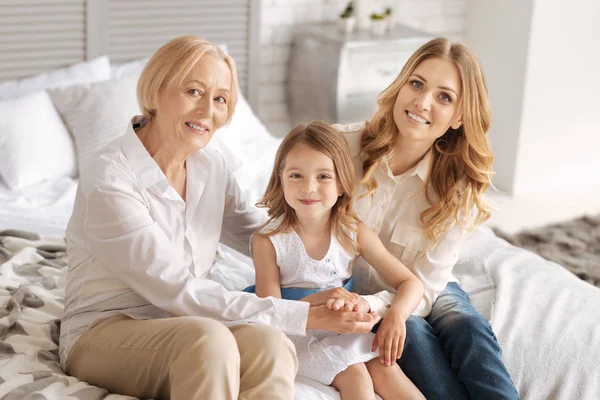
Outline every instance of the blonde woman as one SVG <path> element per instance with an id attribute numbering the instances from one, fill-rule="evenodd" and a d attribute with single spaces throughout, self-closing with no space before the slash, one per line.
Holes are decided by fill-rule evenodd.
<path id="1" fill-rule="evenodd" d="M 369 332 L 378 319 L 372 314 L 330 310 L 323 306 L 309 308 L 308 303 L 269 298 L 265 300 L 243 292 L 231 292 L 208 278 L 219 241 L 247 254 L 249 237 L 264 221 L 253 208 L 244 203 L 239 190 L 221 155 L 206 147 L 217 130 L 231 119 L 238 97 L 235 65 L 229 56 L 209 42 L 193 36 L 183 36 L 166 43 L 150 59 L 138 82 L 138 98 L 143 115 L 134 117 L 123 136 L 100 151 L 82 168 L 73 214 L 67 228 L 69 263 L 59 349 L 62 367 L 73 376 L 116 393 L 142 398 L 171 399 L 247 399 L 293 399 L 297 360 L 293 345 L 283 333 L 304 335 L 308 328 L 342 332 Z"/>
<path id="2" fill-rule="evenodd" d="M 451 273 L 463 241 L 470 231 L 489 217 L 490 211 L 482 196 L 490 184 L 493 158 L 486 136 L 490 125 L 490 116 L 485 79 L 478 58 L 465 46 L 439 37 L 422 46 L 411 56 L 395 81 L 379 95 L 376 114 L 366 123 L 336 127 L 344 133 L 350 147 L 358 180 L 356 210 L 362 221 L 377 233 L 386 248 L 418 277 L 424 285 L 424 297 L 406 324 L 407 330 L 404 352 L 399 362 L 402 369 L 428 399 L 516 399 L 518 394 L 501 359 L 501 351 L 490 325 L 472 306 L 468 296 Z M 366 297 L 370 309 L 384 315 L 376 337 L 384 337 L 400 317 L 393 306 L 385 313 L 386 306 L 391 303 L 394 289 L 380 273 L 362 259 L 355 266 L 355 290 L 362 294 L 378 294 Z"/>
<path id="3" fill-rule="evenodd" d="M 329 125 L 320 120 L 297 126 L 288 134 L 279 147 L 270 179 L 264 196 L 257 205 L 267 208 L 270 219 L 255 237 L 252 251 L 256 272 L 256 294 L 261 297 L 287 298 L 294 300 L 306 299 L 308 295 L 348 284 L 355 258 L 360 256 L 369 261 L 397 290 L 393 305 L 407 318 L 415 308 L 423 294 L 422 284 L 404 265 L 384 248 L 377 235 L 358 220 L 353 207 L 354 188 L 355 184 L 351 157 L 345 138 Z M 404 331 L 404 320 L 400 320 L 397 329 L 388 331 L 389 336 L 380 341 L 381 347 L 374 346 L 374 334 L 336 334 L 313 329 L 304 336 L 291 335 L 299 360 L 298 374 L 339 389 L 342 400 L 375 400 L 374 391 L 386 400 L 399 399 L 425 399 L 396 363 L 401 347 L 384 347 L 385 342 L 399 342 Z M 331 309 L 339 309 L 335 304 L 330 304 Z M 354 309 L 348 305 L 348 311 Z"/>

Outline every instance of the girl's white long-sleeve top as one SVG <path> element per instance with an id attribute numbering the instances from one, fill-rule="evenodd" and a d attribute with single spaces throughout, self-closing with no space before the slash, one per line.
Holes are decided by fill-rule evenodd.
<path id="1" fill-rule="evenodd" d="M 370 196 L 365 196 L 355 202 L 355 209 L 363 222 L 377 233 L 384 246 L 422 281 L 424 286 L 424 296 L 412 314 L 425 317 L 430 313 L 433 304 L 448 283 L 457 281 L 452 272 L 464 240 L 469 232 L 462 226 L 457 224 L 448 231 L 439 236 L 436 244 L 429 239 L 422 227 L 419 215 L 430 206 L 425 193 L 431 161 L 430 151 L 413 168 L 398 176 L 393 175 L 387 161 L 380 163 L 374 174 L 378 184 L 373 200 Z M 364 259 L 359 258 L 356 263 L 354 273 L 355 279 L 354 290 L 369 302 L 372 310 L 383 316 L 394 298 L 395 289 L 371 266 Z M 366 188 L 358 183 L 363 178 L 363 154 L 361 154 L 360 141 L 364 123 L 334 126 L 343 133 L 349 145 L 353 160 L 357 183 L 355 199 L 366 192 Z M 434 192 L 430 190 L 433 202 L 437 200 Z"/>
<path id="2" fill-rule="evenodd" d="M 187 176 L 186 201 L 170 186 L 166 177 L 137 137 L 132 124 L 141 120 L 136 116 L 129 125 L 125 134 L 95 155 L 82 168 L 73 213 L 66 231 L 69 263 L 66 281 L 65 306 L 61 327 L 59 355 L 64 369 L 71 345 L 90 327 L 111 316 L 124 314 L 136 319 L 150 319 L 174 316 L 198 316 L 212 318 L 227 324 L 262 322 L 279 328 L 288 334 L 305 335 L 309 303 L 269 298 L 259 298 L 252 294 L 229 291 L 220 284 L 208 279 L 219 241 L 247 255 L 249 238 L 265 219 L 260 212 L 243 201 L 241 193 L 221 154 L 206 147 L 186 159 Z"/>

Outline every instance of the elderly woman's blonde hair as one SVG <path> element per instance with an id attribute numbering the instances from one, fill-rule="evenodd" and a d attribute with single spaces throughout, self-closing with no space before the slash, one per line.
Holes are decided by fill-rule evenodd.
<path id="1" fill-rule="evenodd" d="M 231 85 L 228 106 L 227 124 L 231 119 L 238 100 L 238 83 L 236 66 L 233 60 L 224 50 L 204 39 L 194 36 L 181 36 L 171 40 L 157 50 L 147 63 L 139 79 L 137 87 L 137 96 L 139 105 L 143 115 L 150 120 L 155 115 L 156 111 L 153 107 L 157 102 L 158 95 L 161 89 L 173 85 L 179 87 L 183 84 L 184 79 L 204 54 L 210 54 L 224 61 L 230 69 L 231 75 Z"/>
<path id="2" fill-rule="evenodd" d="M 421 214 L 421 221 L 428 236 L 435 241 L 440 234 L 448 230 L 456 223 L 471 229 L 489 218 L 490 210 L 482 195 L 491 184 L 493 157 L 487 138 L 487 133 L 490 127 L 490 114 L 487 87 L 481 64 L 475 54 L 464 44 L 450 42 L 444 38 L 436 38 L 421 46 L 408 60 L 397 78 L 378 97 L 378 109 L 366 126 L 361 137 L 361 147 L 364 158 L 363 167 L 364 172 L 362 182 L 367 190 L 365 195 L 372 195 L 378 186 L 373 174 L 379 164 L 392 153 L 396 139 L 399 133 L 393 115 L 393 110 L 399 91 L 408 81 L 410 76 L 418 65 L 425 60 L 433 58 L 447 59 L 453 61 L 458 70 L 461 81 L 461 95 L 457 108 L 458 113 L 462 115 L 463 125 L 456 130 L 451 128 L 434 143 L 432 151 L 432 163 L 426 195 L 431 206 Z M 475 207 L 477 212 L 474 220 L 472 217 Z"/>

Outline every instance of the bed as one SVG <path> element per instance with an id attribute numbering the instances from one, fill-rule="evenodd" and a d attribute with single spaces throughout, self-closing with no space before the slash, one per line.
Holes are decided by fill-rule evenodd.
<path id="1" fill-rule="evenodd" d="M 131 115 L 138 112 L 135 96 L 135 84 L 151 48 L 182 32 L 185 18 L 161 22 L 156 11 L 165 6 L 159 0 L 147 4 L 145 18 L 157 18 L 163 37 L 157 34 L 145 47 L 128 52 L 125 44 L 114 47 L 110 39 L 91 35 L 98 26 L 108 26 L 113 38 L 132 39 L 139 31 L 119 32 L 119 23 L 134 11 L 139 14 L 135 1 L 97 1 L 72 0 L 55 2 L 64 17 L 59 26 L 64 27 L 65 20 L 76 21 L 66 34 L 49 22 L 35 24 L 35 29 L 0 29 L 0 399 L 128 399 L 63 374 L 59 366 L 57 352 L 67 260 L 63 232 L 70 216 L 77 183 L 77 166 L 96 150 L 121 134 Z M 478 310 L 490 320 L 503 350 L 503 358 L 522 398 L 526 400 L 549 399 L 567 400 L 600 399 L 600 289 L 581 281 L 562 267 L 496 237 L 490 228 L 482 226 L 467 239 L 454 271 Z M 252 110 L 256 97 L 257 62 L 248 57 L 256 47 L 257 2 L 224 1 L 211 7 L 207 7 L 215 18 L 233 15 L 232 22 L 246 26 L 240 37 L 216 37 L 239 61 L 243 77 L 240 84 L 245 97 L 241 99 L 231 124 L 218 132 L 210 145 L 223 153 L 248 199 L 256 200 L 267 182 L 276 149 L 281 139 L 273 137 Z M 211 277 L 231 290 L 239 290 L 252 282 L 254 274 L 249 258 L 221 246 Z M 296 400 L 340 400 L 335 389 L 297 377 Z M 0 1 L 0 15 L 32 21 L 48 11 L 48 2 L 43 6 L 5 4 Z M 23 34 L 21 51 L 15 52 L 11 44 L 19 32 Z M 39 62 L 35 55 L 37 41 L 44 50 L 44 62 Z"/>

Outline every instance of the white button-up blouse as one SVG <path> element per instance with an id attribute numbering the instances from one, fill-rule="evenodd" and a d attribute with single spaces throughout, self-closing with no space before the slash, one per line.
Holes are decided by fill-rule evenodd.
<path id="1" fill-rule="evenodd" d="M 363 222 L 377 233 L 386 248 L 401 261 L 424 283 L 424 296 L 413 315 L 428 316 L 437 297 L 450 281 L 456 281 L 452 271 L 464 239 L 468 230 L 457 224 L 447 232 L 439 236 L 436 244 L 425 234 L 420 221 L 421 212 L 430 207 L 425 195 L 425 190 L 432 155 L 429 151 L 416 166 L 399 176 L 393 175 L 387 162 L 382 162 L 374 173 L 378 184 L 373 200 L 368 195 L 356 201 L 355 209 Z M 364 296 L 373 310 L 383 315 L 388 305 L 392 303 L 395 290 L 380 274 L 363 259 L 358 258 L 354 271 L 356 292 L 363 295 L 377 294 L 373 296 Z M 363 159 L 361 155 L 360 146 L 361 133 L 365 123 L 334 126 L 342 132 L 347 140 L 352 154 L 357 183 L 363 178 Z M 357 184 L 356 198 L 367 191 L 363 185 Z"/>
<path id="2" fill-rule="evenodd" d="M 228 291 L 220 284 L 208 279 L 219 241 L 247 255 L 249 238 L 265 219 L 260 212 L 243 201 L 241 193 L 221 154 L 207 147 L 193 154 L 186 159 L 187 173 L 186 201 L 170 186 L 166 177 L 142 144 L 130 123 L 125 134 L 95 155 L 82 169 L 72 217 L 66 231 L 69 260 L 69 269 L 66 280 L 65 307 L 61 325 L 60 352 L 61 363 L 64 368 L 70 348 L 85 331 L 102 320 L 115 315 L 124 314 L 136 319 L 149 319 L 173 316 L 203 316 L 230 324 L 261 322 L 277 327 L 290 334 L 305 335 L 309 303 L 269 298 L 259 298 L 252 294 Z M 132 122 L 141 120 L 137 116 Z"/>

